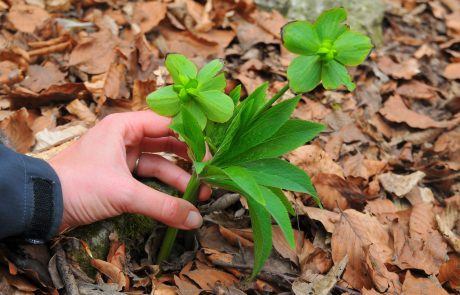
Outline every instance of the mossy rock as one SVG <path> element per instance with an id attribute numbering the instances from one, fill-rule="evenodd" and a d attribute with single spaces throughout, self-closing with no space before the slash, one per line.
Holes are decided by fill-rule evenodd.
<path id="1" fill-rule="evenodd" d="M 118 239 L 126 244 L 127 251 L 129 252 L 131 257 L 136 257 L 144 254 L 144 245 L 147 239 L 155 229 L 157 225 L 155 221 L 147 217 L 136 214 L 124 214 L 116 217 L 77 228 L 65 235 L 77 239 L 65 239 L 65 247 L 67 255 L 70 259 L 76 262 L 89 276 L 93 277 L 96 273 L 95 269 L 91 266 L 89 257 L 83 249 L 79 241 L 82 240 L 88 244 L 94 258 L 106 260 L 110 246 L 110 241 L 109 236 L 114 233 L 118 236 Z M 179 192 L 173 188 L 166 185 L 154 179 L 140 179 L 141 182 L 155 189 L 174 196 L 179 196 Z"/>

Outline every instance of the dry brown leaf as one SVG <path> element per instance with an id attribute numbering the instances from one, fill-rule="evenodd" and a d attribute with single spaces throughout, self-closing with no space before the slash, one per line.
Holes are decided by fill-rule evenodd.
<path id="1" fill-rule="evenodd" d="M 217 283 L 229 287 L 233 285 L 239 281 L 232 275 L 215 269 L 197 269 L 183 274 L 191 279 L 200 286 L 200 288 L 204 290 L 211 291 Z"/>
<path id="2" fill-rule="evenodd" d="M 416 80 L 413 80 L 408 83 L 402 85 L 397 88 L 396 93 L 402 96 L 409 98 L 421 100 L 427 100 L 433 104 L 436 100 L 436 92 L 434 88 Z"/>
<path id="3" fill-rule="evenodd" d="M 287 21 L 280 12 L 274 9 L 270 11 L 261 11 L 257 10 L 250 16 L 256 20 L 257 24 L 263 29 L 273 35 L 274 37 L 279 39 L 280 37 L 281 28 L 285 25 Z"/>
<path id="4" fill-rule="evenodd" d="M 372 177 L 379 174 L 385 170 L 387 163 L 382 161 L 367 159 L 360 153 L 353 156 L 349 156 L 343 161 L 344 173 L 346 176 L 359 177 L 367 180 Z"/>
<path id="5" fill-rule="evenodd" d="M 268 44 L 276 44 L 280 41 L 271 34 L 260 27 L 254 24 L 248 22 L 241 18 L 239 18 L 236 20 L 237 24 L 232 24 L 237 35 L 240 45 L 244 49 L 242 50 L 247 50 L 259 43 Z"/>
<path id="6" fill-rule="evenodd" d="M 431 204 L 424 203 L 415 205 L 409 212 L 409 218 L 398 218 L 398 223 L 392 224 L 392 233 L 394 241 L 395 257 L 394 264 L 403 269 L 420 269 L 429 274 L 437 274 L 440 266 L 445 261 L 447 253 L 447 245 L 440 234 L 435 228 L 435 222 L 433 210 Z"/>
<path id="7" fill-rule="evenodd" d="M 439 272 L 438 279 L 439 280 L 441 284 L 448 283 L 452 289 L 460 290 L 460 255 L 458 254 L 451 254 L 448 261 L 441 265 Z"/>
<path id="8" fill-rule="evenodd" d="M 396 213 L 398 208 L 393 204 L 393 202 L 388 199 L 376 199 L 378 200 L 369 201 L 365 207 L 365 211 L 377 217 L 377 218 L 382 224 L 387 225 L 391 224 L 398 217 Z"/>
<path id="9" fill-rule="evenodd" d="M 9 139 L 13 147 L 17 152 L 24 153 L 28 152 L 35 143 L 35 138 L 32 130 L 29 124 L 30 116 L 29 118 L 29 113 L 26 108 L 21 108 L 21 109 L 13 113 L 8 117 L 0 122 L 0 127 Z"/>
<path id="10" fill-rule="evenodd" d="M 21 32 L 28 33 L 34 33 L 37 27 L 41 26 L 51 16 L 45 10 L 37 6 L 21 4 L 14 4 L 10 9 L 8 14 L 6 14 L 8 21 L 12 24 L 14 28 Z"/>
<path id="11" fill-rule="evenodd" d="M 129 286 L 129 281 L 123 272 L 123 271 L 114 265 L 108 262 L 98 259 L 91 259 L 90 264 L 110 279 L 110 281 L 115 283 L 119 286 L 119 290 L 122 290 L 124 287 L 126 291 L 127 290 Z"/>
<path id="12" fill-rule="evenodd" d="M 379 247 L 374 244 L 369 246 L 366 258 L 367 266 L 369 270 L 370 276 L 374 285 L 377 290 L 386 294 L 401 294 L 401 284 L 399 280 L 399 276 L 394 272 L 390 272 L 387 268 L 384 261 L 382 261 Z"/>
<path id="13" fill-rule="evenodd" d="M 368 288 L 372 288 L 375 283 L 369 273 L 375 270 L 372 265 L 367 263 L 367 254 L 371 245 L 375 251 L 372 260 L 383 264 L 392 261 L 393 250 L 389 247 L 390 243 L 390 237 L 387 231 L 379 222 L 376 218 L 366 214 L 364 214 L 352 209 L 348 209 L 342 213 L 339 222 L 336 226 L 332 236 L 332 254 L 334 262 L 337 263 L 342 260 L 345 256 L 349 256 L 349 262 L 344 274 L 343 279 L 353 287 L 359 289 L 364 287 Z"/>
<path id="14" fill-rule="evenodd" d="M 460 207 L 458 203 L 454 202 L 449 202 L 446 207 L 444 211 L 440 214 L 436 214 L 436 219 L 439 230 L 445 238 L 454 249 L 458 253 L 460 253 L 460 236 L 456 234 L 453 230 L 457 223 L 460 219 Z"/>
<path id="15" fill-rule="evenodd" d="M 333 210 L 337 208 L 341 210 L 345 210 L 349 207 L 349 203 L 348 198 L 350 201 L 359 199 L 363 195 L 356 187 L 352 187 L 351 183 L 336 175 L 332 174 L 319 173 L 312 178 L 312 181 L 314 185 L 318 195 L 324 207 L 329 210 Z"/>
<path id="16" fill-rule="evenodd" d="M 417 60 L 412 58 L 408 59 L 401 63 L 397 63 L 392 60 L 389 56 L 385 55 L 379 59 L 378 63 L 377 63 L 379 67 L 385 74 L 390 75 L 397 79 L 404 79 L 409 80 L 411 79 L 420 72 L 419 66 Z"/>
<path id="17" fill-rule="evenodd" d="M 298 106 L 294 112 L 293 116 L 300 119 L 307 120 L 317 121 L 321 121 L 332 111 L 319 102 L 309 99 L 307 99 L 302 101 L 306 102 L 305 103 Z"/>
<path id="18" fill-rule="evenodd" d="M 321 222 L 328 233 L 333 233 L 336 225 L 340 218 L 340 215 L 337 213 L 322 209 L 314 207 L 309 207 L 304 205 L 299 197 L 296 201 L 295 207 L 298 214 L 306 214 L 310 218 L 317 221 Z"/>
<path id="19" fill-rule="evenodd" d="M 126 67 L 122 64 L 112 64 L 109 68 L 106 75 L 103 90 L 106 97 L 114 99 L 118 99 L 127 98 L 130 96 L 130 92 L 126 84 Z"/>
<path id="20" fill-rule="evenodd" d="M 222 236 L 232 245 L 234 246 L 238 246 L 239 242 L 242 246 L 251 248 L 254 246 L 252 241 L 249 240 L 231 230 L 228 229 L 220 225 L 219 226 L 219 231 Z"/>
<path id="21" fill-rule="evenodd" d="M 394 122 L 401 123 L 405 123 L 411 127 L 416 128 L 422 129 L 431 128 L 449 128 L 458 124 L 460 120 L 460 117 L 458 117 L 448 121 L 436 121 L 429 117 L 425 115 L 420 114 L 409 109 L 404 103 L 402 99 L 399 95 L 394 95 L 389 98 L 385 103 L 383 108 L 379 112 L 388 120 Z"/>
<path id="22" fill-rule="evenodd" d="M 288 259 L 292 262 L 297 265 L 299 264 L 299 258 L 298 256 L 302 249 L 304 240 L 304 233 L 298 230 L 294 230 L 294 236 L 296 245 L 296 249 L 292 249 L 290 245 L 287 242 L 279 226 L 273 226 L 272 228 L 273 246 L 276 251 L 283 257 Z"/>
<path id="23" fill-rule="evenodd" d="M 82 71 L 91 74 L 100 74 L 108 71 L 115 58 L 115 53 L 114 49 L 118 43 L 118 39 L 108 30 L 101 30 L 101 31 L 94 33 L 87 37 L 80 40 L 75 48 L 71 52 L 68 65 L 71 66 L 75 66 Z"/>
<path id="24" fill-rule="evenodd" d="M 390 172 L 381 174 L 377 177 L 385 190 L 398 196 L 398 197 L 402 197 L 409 193 L 425 176 L 425 172 L 417 171 L 413 173 L 408 175 L 400 175 Z"/>
<path id="25" fill-rule="evenodd" d="M 24 80 L 20 84 L 25 87 L 37 93 L 54 85 L 63 83 L 66 76 L 66 74 L 61 72 L 55 64 L 50 62 L 46 62 L 44 66 L 36 65 L 31 65 L 28 70 L 28 73 Z"/>
<path id="26" fill-rule="evenodd" d="M 439 283 L 439 282 L 435 283 L 432 279 L 428 278 L 418 277 L 413 276 L 409 270 L 406 274 L 402 289 L 404 295 L 448 295 L 449 293 L 445 291 Z"/>
<path id="27" fill-rule="evenodd" d="M 37 133 L 35 136 L 37 143 L 34 147 L 34 152 L 41 152 L 46 150 L 52 147 L 57 146 L 71 140 L 76 137 L 83 135 L 89 129 L 84 126 L 77 123 L 80 122 L 72 122 L 65 125 L 59 126 L 51 130 L 46 129 L 42 131 Z"/>
<path id="28" fill-rule="evenodd" d="M 157 0 L 158 1 L 140 2 L 136 2 L 133 14 L 132 23 L 138 25 L 142 33 L 148 33 L 153 29 L 165 18 L 167 9 L 167 3 Z"/>
<path id="29" fill-rule="evenodd" d="M 460 79 L 460 63 L 450 63 L 445 69 L 443 74 L 446 78 L 451 80 Z"/>
<path id="30" fill-rule="evenodd" d="M 95 114 L 89 108 L 84 101 L 77 99 L 76 99 L 66 106 L 66 108 L 71 114 L 75 115 L 81 120 L 87 123 L 94 123 L 97 119 Z"/>
<path id="31" fill-rule="evenodd" d="M 304 239 L 303 246 L 299 255 L 299 267 L 301 271 L 301 276 L 311 273 L 318 274 L 324 274 L 328 272 L 332 268 L 333 264 L 331 254 L 329 250 L 325 250 L 319 247 L 315 247 L 308 239 Z"/>
<path id="32" fill-rule="evenodd" d="M 167 285 L 163 283 L 159 283 L 161 284 L 155 285 L 154 291 L 152 291 L 153 294 L 158 295 L 177 295 L 177 289 L 176 287 Z"/>
<path id="33" fill-rule="evenodd" d="M 294 165 L 299 167 L 306 171 L 311 178 L 320 173 L 334 174 L 344 179 L 344 175 L 341 167 L 333 161 L 329 155 L 319 147 L 315 145 L 306 145 L 301 147 L 300 147 L 295 150 L 287 155 L 287 159 Z"/>
<path id="34" fill-rule="evenodd" d="M 135 111 L 141 110 L 147 108 L 146 99 L 147 95 L 154 91 L 156 88 L 156 84 L 155 80 L 149 80 L 145 81 L 135 80 L 134 83 L 133 87 L 132 102 L 132 109 Z"/>
<path id="35" fill-rule="evenodd" d="M 192 283 L 183 279 L 179 278 L 178 276 L 174 276 L 174 281 L 181 295 L 198 295 L 203 291 L 200 289 Z"/>

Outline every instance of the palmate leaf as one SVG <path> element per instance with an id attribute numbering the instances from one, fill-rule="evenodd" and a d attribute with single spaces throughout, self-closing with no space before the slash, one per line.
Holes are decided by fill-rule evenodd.
<path id="1" fill-rule="evenodd" d="M 314 24 L 317 34 L 321 41 L 328 40 L 333 41 L 347 30 L 347 28 L 344 23 L 347 18 L 347 11 L 343 8 L 335 8 L 327 11 L 321 14 L 318 18 Z"/>
<path id="2" fill-rule="evenodd" d="M 197 75 L 197 80 L 202 83 L 207 81 L 209 80 L 218 74 L 223 69 L 224 65 L 223 61 L 219 59 L 215 59 L 208 63 L 200 69 L 200 70 Z"/>
<path id="3" fill-rule="evenodd" d="M 246 168 L 260 185 L 293 191 L 307 193 L 313 196 L 316 196 L 316 192 L 310 179 L 306 173 L 301 169 L 293 165 L 286 161 L 276 158 L 271 158 L 243 163 L 242 166 Z"/>
<path id="4" fill-rule="evenodd" d="M 313 55 L 309 56 L 299 56 L 293 59 L 288 67 L 287 72 L 290 88 L 296 93 L 301 93 L 310 91 L 314 89 L 321 81 L 321 74 L 322 62 L 318 55 Z"/>
<path id="5" fill-rule="evenodd" d="M 221 123 L 225 122 L 231 118 L 233 114 L 234 106 L 232 99 L 228 96 L 220 91 L 215 90 L 206 91 L 200 92 L 196 98 L 196 100 L 200 106 L 207 115 L 209 119 L 216 122 Z"/>
<path id="6" fill-rule="evenodd" d="M 226 81 L 225 76 L 223 73 L 218 75 L 203 82 L 199 82 L 198 88 L 198 91 L 203 91 L 201 92 L 213 90 L 223 92 L 226 86 Z"/>
<path id="7" fill-rule="evenodd" d="M 333 47 L 337 52 L 336 60 L 345 65 L 352 66 L 356 66 L 362 63 L 367 57 L 369 53 L 373 46 L 371 42 L 370 38 L 360 33 L 355 32 L 351 31 L 347 31 L 338 37 L 334 42 Z"/>
<path id="8" fill-rule="evenodd" d="M 307 56 L 307 55 L 315 55 L 320 46 L 321 42 L 315 29 L 313 25 L 306 21 L 294 21 L 285 25 L 282 29 L 282 38 L 284 47 L 291 52 Z"/>
<path id="9" fill-rule="evenodd" d="M 148 95 L 146 99 L 148 106 L 158 114 L 165 116 L 174 116 L 179 112 L 180 108 L 180 100 L 177 94 L 173 89 L 173 85 L 162 87 L 153 92 Z"/>
<path id="10" fill-rule="evenodd" d="M 353 91 L 356 87 L 347 71 L 346 67 L 335 60 L 332 60 L 327 62 L 323 62 L 322 75 L 322 82 L 324 87 L 329 90 L 336 89 L 341 85 L 345 85 L 349 91 Z"/>

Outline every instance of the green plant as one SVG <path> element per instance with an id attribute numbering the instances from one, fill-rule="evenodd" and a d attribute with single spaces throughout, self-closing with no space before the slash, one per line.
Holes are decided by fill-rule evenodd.
<path id="1" fill-rule="evenodd" d="M 168 54 L 165 64 L 175 84 L 160 89 L 147 96 L 148 105 L 159 114 L 174 117 L 170 127 L 179 134 L 179 138 L 187 143 L 194 168 L 192 177 L 182 198 L 195 203 L 200 182 L 240 193 L 247 199 L 254 237 L 255 259 L 252 278 L 258 273 L 269 256 L 272 248 L 271 216 L 278 223 L 289 245 L 294 248 L 295 242 L 289 215 L 296 213 L 282 191 L 287 190 L 306 193 L 312 196 L 321 208 L 320 202 L 308 175 L 302 170 L 279 157 L 308 142 L 325 128 L 322 124 L 290 118 L 301 96 L 297 96 L 274 104 L 290 87 L 295 92 L 305 92 L 314 89 L 321 81 L 325 88 L 334 89 L 343 84 L 350 90 L 355 89 L 344 65 L 357 65 L 365 59 L 372 46 L 367 37 L 349 30 L 343 23 L 346 19 L 345 9 L 337 8 L 323 13 L 314 24 L 298 21 L 287 24 L 282 30 L 283 42 L 287 49 L 301 55 L 293 60 L 288 69 L 289 85 L 284 86 L 271 100 L 266 98 L 268 83 L 262 85 L 240 103 L 241 86 L 237 86 L 227 95 L 223 93 L 226 83 L 222 71 L 223 63 L 219 60 L 211 61 L 198 72 L 194 64 L 180 54 Z M 168 257 L 177 234 L 177 229 L 168 228 L 158 258 L 158 264 Z M 206 151 L 207 145 L 212 155 L 212 160 L 203 161 Z"/>

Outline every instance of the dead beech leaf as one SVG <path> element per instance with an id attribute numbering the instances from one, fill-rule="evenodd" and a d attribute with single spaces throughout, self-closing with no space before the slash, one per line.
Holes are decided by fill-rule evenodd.
<path id="1" fill-rule="evenodd" d="M 237 24 L 232 24 L 236 33 L 241 46 L 243 50 L 247 50 L 251 48 L 255 45 L 259 43 L 268 44 L 276 44 L 281 42 L 271 34 L 260 27 L 245 20 L 241 18 L 236 19 Z"/>
<path id="2" fill-rule="evenodd" d="M 97 119 L 95 114 L 89 109 L 85 102 L 78 99 L 76 99 L 66 106 L 66 108 L 71 114 L 75 115 L 81 120 L 88 123 L 94 123 Z"/>
<path id="3" fill-rule="evenodd" d="M 436 219 L 439 230 L 445 238 L 454 249 L 458 253 L 460 253 L 460 237 L 453 230 L 457 223 L 460 219 L 460 209 L 458 203 L 454 202 L 449 202 L 446 207 L 444 211 L 440 214 L 436 214 Z"/>
<path id="4" fill-rule="evenodd" d="M 320 173 L 334 174 L 344 179 L 344 175 L 342 169 L 338 164 L 334 162 L 328 154 L 319 147 L 315 145 L 306 145 L 301 147 L 300 147 L 295 150 L 287 155 L 287 159 L 294 165 L 297 166 L 306 171 L 311 178 Z"/>
<path id="5" fill-rule="evenodd" d="M 417 171 L 413 173 L 408 175 L 400 175 L 390 172 L 379 175 L 378 178 L 384 189 L 389 192 L 393 193 L 399 197 L 402 197 L 409 193 L 425 176 L 425 172 Z"/>
<path id="6" fill-rule="evenodd" d="M 82 71 L 91 74 L 99 74 L 107 72 L 115 57 L 114 47 L 118 44 L 118 39 L 108 30 L 101 30 L 101 31 L 94 33 L 87 37 L 81 39 L 75 48 L 71 52 L 68 65 L 71 66 L 75 66 Z"/>
<path id="7" fill-rule="evenodd" d="M 98 259 L 91 259 L 91 261 L 90 262 L 92 266 L 105 275 L 113 282 L 117 284 L 119 287 L 118 291 L 123 289 L 124 287 L 127 291 L 127 289 L 129 286 L 129 279 L 128 282 L 124 272 L 114 265 L 108 262 Z"/>
<path id="8" fill-rule="evenodd" d="M 365 207 L 365 211 L 377 217 L 377 218 L 381 223 L 386 225 L 391 224 L 394 220 L 398 218 L 397 213 L 397 207 L 393 203 L 393 202 L 388 199 L 378 199 L 376 200 L 368 201 Z"/>
<path id="9" fill-rule="evenodd" d="M 399 95 L 394 95 L 389 98 L 385 103 L 383 108 L 379 111 L 387 120 L 398 123 L 405 123 L 411 127 L 416 128 L 422 129 L 433 128 L 449 128 L 458 124 L 460 120 L 460 116 L 449 121 L 436 121 L 429 117 L 425 115 L 420 114 L 409 109 L 404 103 L 402 99 Z"/>
<path id="10" fill-rule="evenodd" d="M 324 276 L 318 277 L 318 279 L 310 283 L 308 283 L 298 280 L 295 281 L 292 286 L 292 289 L 295 295 L 313 294 L 318 295 L 328 295 L 337 282 L 339 281 L 347 265 L 348 261 L 348 257 L 346 256 L 338 263 Z"/>
<path id="11" fill-rule="evenodd" d="M 345 256 L 349 256 L 349 262 L 344 274 L 343 279 L 355 288 L 360 289 L 364 287 L 369 288 L 373 287 L 375 283 L 372 278 L 368 274 L 373 271 L 373 266 L 366 263 L 366 256 L 371 244 L 375 249 L 373 260 L 383 263 L 391 262 L 393 251 L 390 247 L 390 237 L 384 226 L 374 217 L 364 214 L 352 209 L 348 209 L 341 214 L 340 220 L 337 224 L 333 233 L 331 242 L 332 246 L 332 256 L 335 263 L 341 261 Z"/>
<path id="12" fill-rule="evenodd" d="M 35 143 L 35 139 L 31 128 L 29 124 L 29 114 L 26 108 L 22 108 L 16 111 L 2 121 L 0 123 L 0 127 L 9 139 L 13 147 L 17 152 L 24 153 L 28 152 Z"/>
<path id="13" fill-rule="evenodd" d="M 401 294 L 401 284 L 399 280 L 399 276 L 394 272 L 390 272 L 387 268 L 384 261 L 382 261 L 381 256 L 379 252 L 378 246 L 371 244 L 366 255 L 366 260 L 370 275 L 374 285 L 377 290 L 386 294 Z"/>
<path id="14" fill-rule="evenodd" d="M 436 278 L 430 279 L 431 278 L 416 277 L 412 275 L 412 274 L 409 270 L 406 274 L 404 282 L 402 288 L 402 294 L 407 295 L 419 295 L 424 294 L 429 295 L 433 294 L 440 295 L 448 295 L 449 293 L 444 290 L 440 284 L 433 281 L 433 279 L 436 280 Z"/>
<path id="15" fill-rule="evenodd" d="M 103 89 L 105 96 L 109 98 L 116 99 L 128 98 L 130 94 L 129 90 L 126 84 L 126 67 L 122 64 L 112 64 L 109 68 L 106 75 Z"/>
<path id="16" fill-rule="evenodd" d="M 292 249 L 290 245 L 287 242 L 279 226 L 273 226 L 272 228 L 273 246 L 278 253 L 284 258 L 288 259 L 292 262 L 297 265 L 299 264 L 299 260 L 298 255 L 301 252 L 304 240 L 304 233 L 298 230 L 294 230 L 294 236 L 296 244 L 296 249 Z"/>
<path id="17" fill-rule="evenodd" d="M 367 159 L 360 153 L 353 156 L 349 156 L 343 161 L 344 173 L 346 176 L 359 177 L 368 180 L 372 177 L 383 172 L 387 165 L 387 163 L 383 161 Z"/>
<path id="18" fill-rule="evenodd" d="M 156 84 L 155 80 L 149 80 L 145 81 L 135 80 L 134 83 L 133 87 L 132 102 L 132 109 L 136 111 L 144 109 L 147 107 L 146 100 L 147 95 L 154 91 L 156 88 Z"/>
<path id="19" fill-rule="evenodd" d="M 249 240 L 236 233 L 235 232 L 224 227 L 219 225 L 219 231 L 220 233 L 230 244 L 234 246 L 238 246 L 240 242 L 242 246 L 251 248 L 254 246 L 252 241 Z"/>
<path id="20" fill-rule="evenodd" d="M 340 214 L 330 211 L 314 207 L 305 206 L 299 198 L 297 197 L 295 207 L 298 214 L 305 214 L 311 219 L 318 221 L 323 225 L 327 232 L 332 233 L 335 231 L 335 227 L 340 218 Z"/>
<path id="21" fill-rule="evenodd" d="M 420 72 L 419 66 L 417 60 L 412 58 L 408 59 L 401 63 L 397 63 L 392 60 L 389 56 L 385 55 L 379 59 L 378 64 L 379 68 L 386 74 L 391 76 L 397 79 L 404 79 L 409 80 L 411 79 Z"/>
<path id="22" fill-rule="evenodd" d="M 59 126 L 51 130 L 46 129 L 37 133 L 35 136 L 37 143 L 34 147 L 33 152 L 42 152 L 52 147 L 59 145 L 72 139 L 79 136 L 83 135 L 89 129 L 84 126 L 74 124 L 77 122 L 73 122 L 65 125 Z"/>
<path id="23" fill-rule="evenodd" d="M 8 20 L 18 31 L 26 33 L 34 33 L 35 29 L 39 26 L 43 24 L 51 16 L 45 10 L 37 6 L 31 5 L 19 4 L 15 4 L 10 8 L 9 12 L 6 16 Z"/>
<path id="24" fill-rule="evenodd" d="M 349 206 L 347 199 L 344 195 L 349 187 L 349 182 L 334 174 L 319 173 L 312 178 L 313 183 L 320 199 L 324 207 L 329 210 L 333 210 L 337 208 L 337 207 L 343 210 L 347 209 Z"/>
<path id="25" fill-rule="evenodd" d="M 400 215 L 397 223 L 392 224 L 391 229 L 394 241 L 395 258 L 393 263 L 402 269 L 420 269 L 429 274 L 437 274 L 441 265 L 445 262 L 447 251 L 447 245 L 438 231 L 436 230 L 434 214 L 431 204 L 422 203 L 416 205 L 408 211 L 408 218 Z"/>
<path id="26" fill-rule="evenodd" d="M 160 1 L 151 1 L 147 2 L 136 2 L 134 10 L 132 22 L 140 27 L 142 33 L 148 33 L 158 25 L 166 16 L 167 7 L 167 3 Z"/>
<path id="27" fill-rule="evenodd" d="M 285 25 L 287 21 L 279 11 L 274 9 L 270 11 L 263 11 L 257 10 L 251 15 L 257 22 L 258 26 L 271 34 L 276 38 L 280 38 L 281 28 Z"/>
<path id="28" fill-rule="evenodd" d="M 408 83 L 402 85 L 397 88 L 396 93 L 400 95 L 408 98 L 420 100 L 424 100 L 434 103 L 436 99 L 436 92 L 434 88 L 416 80 L 413 80 Z"/>
<path id="29" fill-rule="evenodd" d="M 178 288 L 178 292 L 179 291 L 181 295 L 198 295 L 203 291 L 200 289 L 192 283 L 183 279 L 182 279 L 175 275 L 174 278 L 174 282 Z"/>
<path id="30" fill-rule="evenodd" d="M 447 66 L 443 72 L 443 76 L 450 80 L 460 79 L 460 63 L 452 63 L 448 65 Z"/>
<path id="31" fill-rule="evenodd" d="M 299 262 L 299 266 L 301 273 L 302 277 L 311 273 L 316 274 L 324 274 L 331 270 L 333 263 L 330 251 L 329 250 L 325 250 L 319 247 L 315 247 L 309 239 L 304 239 L 303 246 L 299 255 L 298 256 Z"/>
<path id="32" fill-rule="evenodd" d="M 192 280 L 199 285 L 202 290 L 211 291 L 217 283 L 229 287 L 233 285 L 239 281 L 231 274 L 214 269 L 199 269 L 188 272 L 183 274 Z"/>
<path id="33" fill-rule="evenodd" d="M 43 66 L 37 65 L 31 65 L 28 70 L 28 73 L 24 80 L 21 83 L 21 85 L 37 93 L 43 90 L 48 88 L 53 85 L 63 83 L 66 76 L 66 74 L 61 72 L 57 66 L 54 63 L 48 62 Z"/>
<path id="34" fill-rule="evenodd" d="M 449 255 L 449 260 L 442 264 L 439 271 L 438 280 L 439 280 L 441 284 L 448 283 L 452 289 L 460 290 L 460 256 L 457 254 L 451 254 L 453 255 Z"/>

